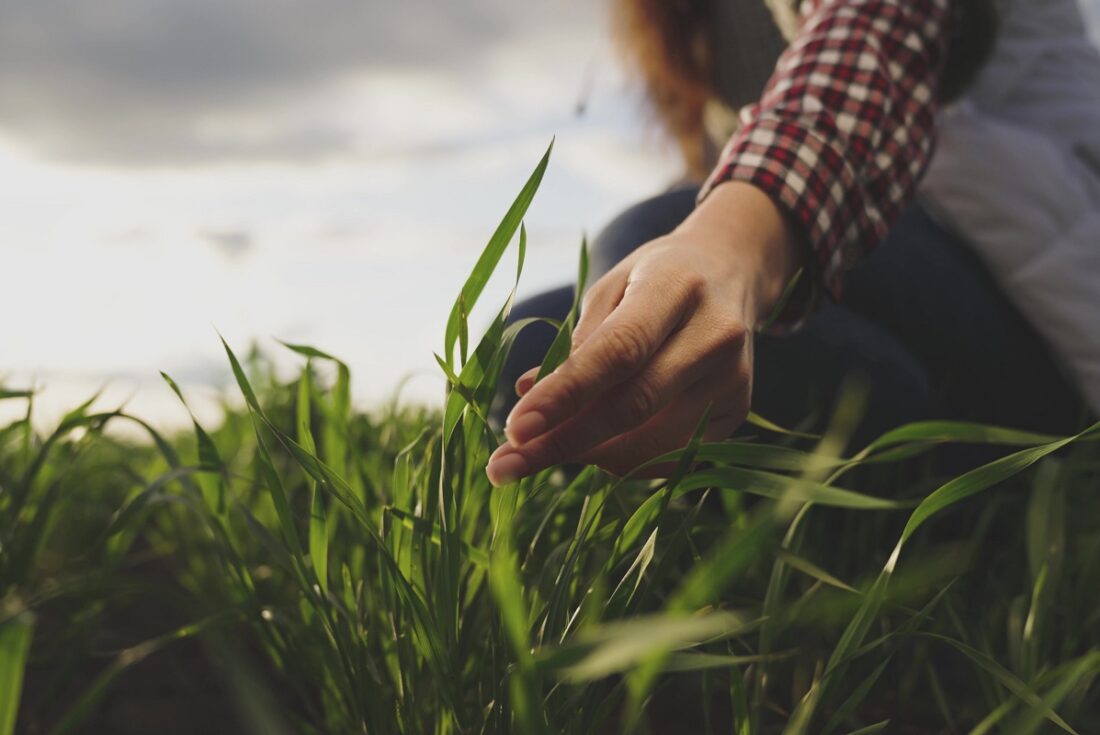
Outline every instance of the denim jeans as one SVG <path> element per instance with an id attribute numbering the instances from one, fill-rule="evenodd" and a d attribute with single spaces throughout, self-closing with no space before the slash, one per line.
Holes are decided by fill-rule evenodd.
<path id="1" fill-rule="evenodd" d="M 757 335 L 755 343 L 752 410 L 781 425 L 819 431 L 828 420 L 846 378 L 861 382 L 866 392 L 864 414 L 854 439 L 865 442 L 896 426 L 920 419 L 958 419 L 1057 433 L 1072 432 L 1085 421 L 1084 404 L 1034 330 L 1015 309 L 966 245 L 934 222 L 919 206 L 912 206 L 873 253 L 847 275 L 841 303 L 829 303 L 813 314 L 799 331 L 787 336 Z M 592 242 L 590 283 L 601 276 L 635 248 L 674 229 L 693 209 L 696 189 L 683 187 L 647 200 L 622 213 Z M 522 373 L 541 362 L 555 333 L 547 324 L 535 324 L 521 332 L 503 372 L 493 416 L 501 423 L 516 401 L 513 384 Z M 565 317 L 573 299 L 573 286 L 563 286 L 518 303 L 509 318 Z"/>

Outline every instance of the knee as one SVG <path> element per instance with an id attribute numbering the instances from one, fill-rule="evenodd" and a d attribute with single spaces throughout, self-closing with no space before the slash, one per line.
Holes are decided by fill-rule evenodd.
<path id="1" fill-rule="evenodd" d="M 862 415 L 854 440 L 864 444 L 896 426 L 930 417 L 934 411 L 932 386 L 926 368 L 893 334 L 842 307 L 827 307 L 810 319 L 803 330 L 786 338 L 762 337 L 757 342 L 754 381 L 754 410 L 778 423 L 821 431 L 843 397 L 841 387 L 847 384 L 863 388 Z"/>

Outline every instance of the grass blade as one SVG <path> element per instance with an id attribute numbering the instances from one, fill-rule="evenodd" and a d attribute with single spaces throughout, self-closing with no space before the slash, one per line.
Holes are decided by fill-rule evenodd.
<path id="1" fill-rule="evenodd" d="M 541 183 L 553 149 L 553 140 L 487 244 L 461 291 L 448 319 L 445 334 L 444 359 L 452 366 L 454 347 L 463 326 L 463 314 L 472 310 L 507 247 L 520 225 Z"/>
<path id="2" fill-rule="evenodd" d="M 13 735 L 19 709 L 25 666 L 31 643 L 34 625 L 33 617 L 25 612 L 0 623 L 0 735 Z"/>
<path id="3" fill-rule="evenodd" d="M 328 560 L 328 536 L 326 512 L 323 493 L 319 490 L 317 481 L 310 477 L 307 481 L 310 499 L 309 546 L 309 557 L 323 592 L 327 594 L 328 590 L 327 564 Z M 311 365 L 308 359 L 299 379 L 296 408 L 297 430 L 298 442 L 306 452 L 316 455 L 317 451 L 311 427 L 311 398 L 312 394 Z"/>

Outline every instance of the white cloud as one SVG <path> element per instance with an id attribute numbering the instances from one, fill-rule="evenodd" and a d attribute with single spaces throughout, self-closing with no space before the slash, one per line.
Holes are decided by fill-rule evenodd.
<path id="1" fill-rule="evenodd" d="M 663 185 L 675 167 L 642 144 L 633 105 L 606 54 L 601 3 L 567 2 L 327 0 L 322 7 L 283 0 L 262 7 L 246 0 L 112 0 L 92 7 L 72 0 L 19 0 L 0 9 L 0 253 L 0 312 L 20 317 L 0 321 L 4 372 L 18 380 L 49 382 L 42 406 L 58 413 L 94 388 L 110 382 L 112 401 L 132 394 L 134 410 L 162 421 L 184 420 L 155 372 L 164 368 L 186 385 L 227 383 L 216 327 L 242 351 L 255 338 L 279 353 L 270 337 L 312 342 L 351 363 L 361 401 L 387 400 L 403 375 L 420 373 L 404 391 L 408 399 L 438 402 L 443 383 L 433 359 L 451 302 L 492 230 L 552 136 L 558 136 L 554 159 L 528 220 L 531 240 L 522 293 L 572 280 L 581 232 L 592 234 L 621 207 Z M 513 250 L 472 318 L 480 326 L 499 306 L 511 284 Z M 575 103 L 587 84 L 594 84 L 586 117 L 574 116 Z"/>

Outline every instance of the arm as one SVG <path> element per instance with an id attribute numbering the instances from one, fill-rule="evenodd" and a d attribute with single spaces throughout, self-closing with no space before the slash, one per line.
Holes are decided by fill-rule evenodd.
<path id="1" fill-rule="evenodd" d="M 796 223 L 804 239 L 804 260 L 815 293 L 805 294 L 796 314 L 804 313 L 823 287 L 834 297 L 839 296 L 843 272 L 876 245 L 909 201 L 932 152 L 938 81 L 948 51 L 953 0 L 819 0 L 804 21 L 801 32 L 782 56 L 760 102 L 749 109 L 746 122 L 724 150 L 721 161 L 704 186 L 700 196 L 700 208 L 709 208 L 710 193 L 727 181 L 746 181 L 762 191 Z"/>
<path id="2" fill-rule="evenodd" d="M 533 370 L 516 384 L 522 396 L 507 421 L 507 441 L 492 456 L 487 471 L 494 484 L 502 484 L 564 461 L 590 462 L 621 475 L 643 461 L 685 445 L 708 406 L 712 407 L 704 440 L 723 440 L 743 421 L 750 405 L 753 334 L 800 260 L 813 272 L 814 280 L 837 294 L 842 270 L 881 239 L 908 199 L 930 155 L 938 74 L 948 43 L 948 0 L 820 0 L 780 62 L 763 97 L 709 179 L 694 213 L 671 234 L 641 246 L 592 286 L 586 294 L 569 359 L 536 385 Z"/>

